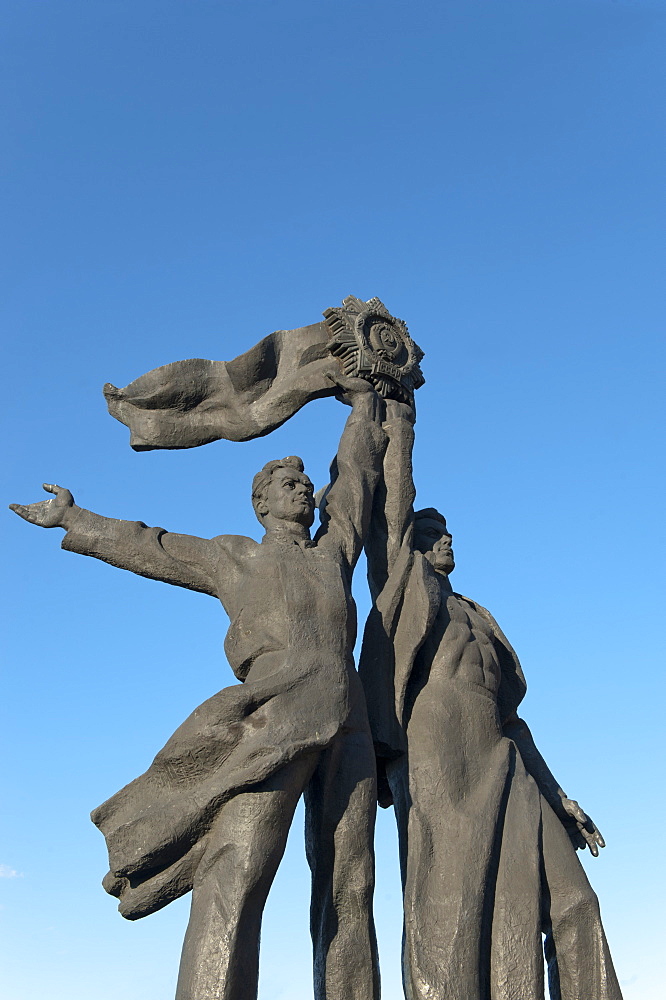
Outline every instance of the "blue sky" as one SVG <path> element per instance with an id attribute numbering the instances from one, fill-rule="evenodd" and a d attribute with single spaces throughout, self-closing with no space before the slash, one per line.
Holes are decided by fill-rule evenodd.
<path id="1" fill-rule="evenodd" d="M 134 454 L 126 430 L 107 415 L 100 389 L 105 380 L 122 386 L 151 367 L 190 356 L 231 359 L 272 330 L 309 324 L 346 295 L 380 296 L 425 349 L 415 459 L 419 506 L 435 504 L 447 514 L 458 555 L 454 586 L 492 610 L 520 655 L 530 686 L 523 713 L 561 785 L 595 818 L 609 844 L 598 860 L 583 860 L 598 893 L 625 1000 L 656 1000 L 663 996 L 659 925 L 664 894 L 663 721 L 663 359 L 665 3 L 646 0 L 375 2 L 233 2 L 154 0 L 4 2 L 3 9 L 4 274 L 6 501 L 38 501 L 43 480 L 68 485 L 82 507 L 196 534 L 258 533 L 249 502 L 250 477 L 269 457 L 300 453 L 315 484 L 323 484 L 347 412 L 332 400 L 313 404 L 270 437 L 244 444 L 221 442 L 187 452 Z M 6 816 L 0 870 L 6 949 L 3 1000 L 160 1000 L 173 994 L 187 900 L 134 925 L 123 921 L 100 886 L 106 849 L 87 812 L 146 766 L 170 733 L 197 704 L 233 679 L 222 650 L 225 617 L 214 601 L 59 551 L 59 531 L 42 532 L 7 513 L 2 519 L 7 623 L 4 680 Z M 307 922 L 308 887 L 299 814 L 265 915 L 260 1000 L 305 1000 L 311 995 Z M 378 825 L 377 910 L 385 999 L 399 999 L 400 902 L 392 816 L 383 812 Z M 361 571 L 355 584 L 361 618 L 368 606 Z"/>

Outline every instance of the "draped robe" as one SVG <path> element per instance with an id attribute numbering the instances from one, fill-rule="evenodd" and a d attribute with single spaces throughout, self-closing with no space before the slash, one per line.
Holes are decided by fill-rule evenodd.
<path id="1" fill-rule="evenodd" d="M 448 582 L 414 546 L 413 486 L 411 466 L 412 428 L 404 419 L 385 425 L 389 435 L 383 486 L 376 491 L 373 527 L 366 543 L 369 581 L 375 603 L 366 623 L 359 672 L 363 682 L 380 770 L 386 774 L 379 804 L 394 804 L 399 832 L 404 899 L 403 978 L 407 1000 L 544 1000 L 543 930 L 549 930 L 549 965 L 552 1000 L 622 1000 L 599 915 L 598 904 L 558 817 L 553 811 L 552 779 L 525 725 L 514 716 L 527 688 L 516 654 L 489 611 L 451 590 Z M 549 900 L 548 862 L 565 873 L 557 906 Z"/>

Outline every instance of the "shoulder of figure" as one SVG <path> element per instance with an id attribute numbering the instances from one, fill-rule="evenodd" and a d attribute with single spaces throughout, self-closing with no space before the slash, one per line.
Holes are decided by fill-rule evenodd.
<path id="1" fill-rule="evenodd" d="M 476 610 L 489 614 L 489 612 L 484 608 L 476 602 L 466 596 L 461 594 L 457 592 L 453 592 L 453 596 L 460 600 L 464 601 L 472 606 Z"/>
<path id="2" fill-rule="evenodd" d="M 250 555 L 259 547 L 259 543 L 247 536 L 226 534 L 213 537 L 210 543 L 220 550 L 234 557 L 239 558 Z"/>
<path id="3" fill-rule="evenodd" d="M 496 637 L 512 656 L 517 660 L 517 654 L 494 617 L 487 609 L 471 599 L 456 593 L 454 596 L 468 603 L 476 612 L 481 614 L 489 623 L 492 627 Z"/>
<path id="4" fill-rule="evenodd" d="M 484 617 L 491 622 L 495 629 L 500 629 L 491 613 L 484 607 L 477 602 L 466 596 L 456 592 L 454 592 L 454 596 L 458 599 L 465 602 Z"/>

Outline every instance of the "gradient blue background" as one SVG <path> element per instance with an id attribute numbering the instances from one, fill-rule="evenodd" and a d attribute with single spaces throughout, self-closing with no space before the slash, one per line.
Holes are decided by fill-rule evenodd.
<path id="1" fill-rule="evenodd" d="M 665 4 L 646 0 L 375 2 L 158 0 L 7 0 L 2 4 L 5 197 L 4 497 L 21 503 L 40 500 L 42 480 L 67 484 L 84 507 L 196 534 L 258 533 L 248 500 L 251 475 L 269 458 L 298 452 L 316 484 L 323 484 L 347 412 L 333 400 L 313 404 L 272 436 L 242 445 L 221 442 L 188 452 L 134 454 L 126 430 L 107 415 L 100 389 L 107 379 L 120 386 L 159 364 L 191 356 L 230 359 L 272 330 L 309 324 L 348 294 L 381 297 L 426 351 L 415 457 L 419 505 L 439 505 L 448 516 L 458 559 L 454 586 L 491 609 L 520 654 L 530 687 L 523 713 L 560 782 L 598 822 L 610 845 L 598 860 L 583 858 L 597 891 L 626 1000 L 657 1000 L 664 996 L 660 927 L 664 900 L 663 715 L 663 349 Z M 6 809 L 0 869 L 6 949 L 3 1000 L 166 1000 L 173 992 L 188 900 L 136 924 L 124 922 L 100 887 L 106 849 L 87 812 L 146 766 L 170 733 L 197 704 L 233 679 L 222 651 L 225 617 L 214 601 L 59 551 L 60 531 L 45 533 L 6 513 L 1 520 L 8 572 L 1 600 L 8 622 L 4 682 Z M 311 996 L 307 923 L 308 886 L 300 813 L 264 919 L 261 1000 L 306 1000 Z M 399 999 L 400 900 L 392 816 L 383 812 L 378 823 L 378 919 L 385 1000 Z M 361 618 L 368 608 L 361 571 L 356 584 Z"/>

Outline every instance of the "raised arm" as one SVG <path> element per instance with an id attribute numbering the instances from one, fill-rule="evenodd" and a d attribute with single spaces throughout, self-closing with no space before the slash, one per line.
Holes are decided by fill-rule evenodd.
<path id="1" fill-rule="evenodd" d="M 412 544 L 415 488 L 413 481 L 412 459 L 415 413 L 411 405 L 389 400 L 386 404 L 386 419 L 383 426 L 389 440 L 383 461 L 383 474 L 376 490 L 371 521 L 365 545 L 368 564 L 368 579 L 373 601 L 382 590 L 403 546 Z"/>
<path id="2" fill-rule="evenodd" d="M 503 724 L 504 735 L 515 742 L 525 766 L 536 782 L 539 789 L 567 830 L 574 846 L 578 849 L 583 849 L 587 846 L 595 858 L 599 853 L 599 848 L 605 846 L 605 842 L 597 827 L 576 801 L 568 798 L 556 780 L 536 746 L 529 728 L 525 722 L 515 714 Z"/>
<path id="3" fill-rule="evenodd" d="M 211 595 L 217 596 L 215 563 L 220 549 L 212 541 L 194 536 L 175 534 L 160 528 L 148 527 L 144 523 L 107 518 L 77 506 L 69 490 L 50 484 L 44 484 L 44 490 L 54 494 L 54 499 L 28 505 L 11 504 L 10 508 L 25 520 L 43 527 L 62 527 L 66 532 L 61 544 L 64 549 L 91 556 L 140 575 Z"/>
<path id="4" fill-rule="evenodd" d="M 340 390 L 339 398 L 353 407 L 347 420 L 332 470 L 331 486 L 326 496 L 326 504 L 322 517 L 322 524 L 315 537 L 317 544 L 322 547 L 335 546 L 343 554 L 350 569 L 354 568 L 362 550 L 371 515 L 374 493 L 380 478 L 387 437 L 381 426 L 381 401 L 371 384 L 360 378 L 340 378 L 336 380 Z"/>

